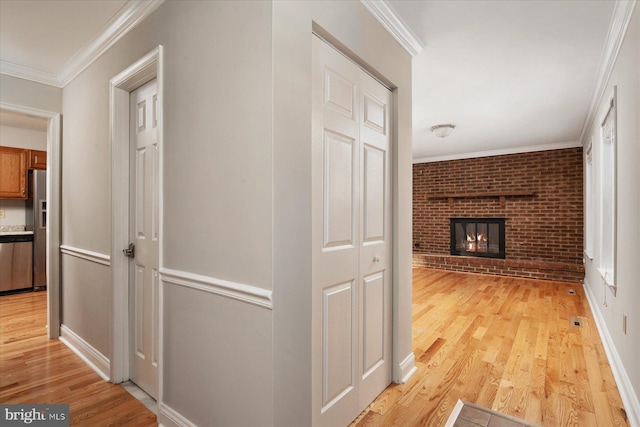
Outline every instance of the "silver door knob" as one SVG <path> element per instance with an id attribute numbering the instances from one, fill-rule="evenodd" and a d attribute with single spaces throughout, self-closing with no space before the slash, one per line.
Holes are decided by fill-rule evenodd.
<path id="1" fill-rule="evenodd" d="M 378 256 L 374 256 L 373 258 L 373 262 L 378 263 L 380 261 L 380 257 Z"/>

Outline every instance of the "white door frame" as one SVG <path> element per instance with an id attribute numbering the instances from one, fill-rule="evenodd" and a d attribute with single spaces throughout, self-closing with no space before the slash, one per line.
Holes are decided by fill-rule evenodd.
<path id="1" fill-rule="evenodd" d="M 112 321 L 111 345 L 112 351 L 110 363 L 110 380 L 116 384 L 129 379 L 129 314 L 128 310 L 129 296 L 129 259 L 123 255 L 122 251 L 129 243 L 129 126 L 130 122 L 129 109 L 129 93 L 153 79 L 157 79 L 159 101 L 157 110 L 158 124 L 159 178 L 159 211 L 158 215 L 159 227 L 159 266 L 162 267 L 163 203 L 163 46 L 160 45 L 116 76 L 110 80 L 110 135 L 111 157 L 111 253 Z M 159 366 L 159 402 L 162 394 L 162 377 L 160 368 L 162 361 L 162 286 L 160 286 L 159 297 Z"/>
<path id="2" fill-rule="evenodd" d="M 61 117 L 60 113 L 2 102 L 0 108 L 6 110 L 48 119 L 47 138 L 47 169 L 46 173 L 47 179 L 46 192 L 47 196 L 47 210 L 49 214 L 47 221 L 46 240 L 46 270 L 48 338 L 53 339 L 58 338 L 60 334 L 60 267 L 61 205 L 60 201 L 61 189 Z"/>

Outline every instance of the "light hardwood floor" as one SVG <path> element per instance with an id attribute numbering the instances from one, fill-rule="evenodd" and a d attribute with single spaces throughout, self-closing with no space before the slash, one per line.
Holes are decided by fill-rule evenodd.
<path id="1" fill-rule="evenodd" d="M 581 285 L 447 272 L 439 270 L 415 269 L 413 288 L 413 346 L 418 370 L 406 384 L 389 386 L 352 425 L 357 426 L 443 426 L 458 398 L 545 426 L 607 427 L 628 425 L 617 389 Z M 41 292 L 0 297 L 0 403 L 69 403 L 72 425 L 103 426 L 157 426 L 155 416 L 121 387 L 105 382 L 60 341 L 46 339 L 46 293 Z M 574 315 L 583 321 L 581 328 L 572 325 L 571 319 Z M 575 289 L 576 295 L 568 295 L 569 288 Z"/>
<path id="2" fill-rule="evenodd" d="M 443 426 L 459 398 L 543 426 L 611 427 L 628 425 L 621 400 L 581 284 L 566 283 L 449 272 L 429 269 L 414 269 L 413 290 L 413 347 L 418 370 L 406 384 L 389 386 L 362 414 L 351 426 Z M 582 319 L 583 327 L 573 326 L 572 317 Z M 569 289 L 574 289 L 577 295 L 569 295 Z"/>
<path id="3" fill-rule="evenodd" d="M 0 403 L 9 404 L 70 404 L 70 424 L 76 426 L 157 426 L 156 416 L 120 386 L 106 382 L 59 340 L 51 340 L 47 339 L 46 320 L 46 292 L 33 292 L 0 297 Z"/>

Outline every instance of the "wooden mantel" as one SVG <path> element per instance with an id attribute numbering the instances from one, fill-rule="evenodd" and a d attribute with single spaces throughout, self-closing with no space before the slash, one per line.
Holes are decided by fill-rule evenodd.
<path id="1" fill-rule="evenodd" d="M 427 194 L 423 196 L 426 200 L 431 200 L 448 199 L 450 207 L 455 199 L 491 198 L 499 198 L 500 200 L 501 207 L 504 208 L 506 203 L 506 198 L 521 197 L 534 197 L 538 194 L 536 192 L 526 191 L 515 192 L 511 191 L 495 191 L 491 192 L 460 193 Z"/>

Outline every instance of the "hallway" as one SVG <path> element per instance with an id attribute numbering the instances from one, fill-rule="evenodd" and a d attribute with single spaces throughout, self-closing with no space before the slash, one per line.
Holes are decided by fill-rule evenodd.
<path id="1" fill-rule="evenodd" d="M 0 297 L 0 404 L 70 404 L 70 426 L 157 426 L 156 416 L 121 386 L 106 382 L 61 341 L 48 339 L 46 332 L 46 292 L 31 292 Z"/>

